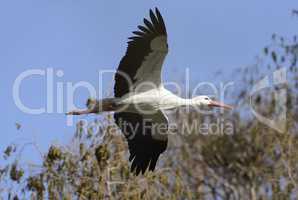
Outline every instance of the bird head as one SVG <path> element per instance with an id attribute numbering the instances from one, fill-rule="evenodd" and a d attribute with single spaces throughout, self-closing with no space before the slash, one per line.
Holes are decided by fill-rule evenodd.
<path id="1" fill-rule="evenodd" d="M 202 107 L 205 108 L 213 108 L 215 107 L 227 109 L 232 109 L 233 107 L 231 106 L 218 101 L 212 100 L 210 97 L 203 95 L 195 97 L 191 100 L 193 100 L 193 104 L 196 106 Z"/>

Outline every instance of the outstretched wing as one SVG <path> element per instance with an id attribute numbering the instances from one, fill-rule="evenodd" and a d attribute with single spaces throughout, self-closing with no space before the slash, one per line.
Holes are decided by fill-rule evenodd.
<path id="1" fill-rule="evenodd" d="M 161 84 L 161 73 L 162 65 L 167 54 L 168 50 L 167 37 L 166 28 L 162 17 L 160 13 L 156 7 L 155 13 L 150 9 L 150 17 L 151 21 L 144 18 L 144 25 L 138 26 L 139 30 L 133 32 L 134 36 L 129 38 L 126 54 L 122 59 L 119 65 L 117 72 L 115 76 L 115 84 L 114 89 L 115 97 L 121 97 L 129 92 L 136 91 L 136 87 L 138 91 L 144 91 L 157 87 Z"/>
<path id="2" fill-rule="evenodd" d="M 167 145 L 167 138 L 168 122 L 167 117 L 159 109 L 156 113 L 149 115 L 144 115 L 136 113 L 120 112 L 122 113 L 115 113 L 114 116 L 116 124 L 120 127 L 127 140 L 130 153 L 129 161 L 132 161 L 131 167 L 131 171 L 138 175 L 141 171 L 143 175 L 147 168 L 152 171 L 154 170 L 158 159 L 161 153 L 165 152 Z"/>

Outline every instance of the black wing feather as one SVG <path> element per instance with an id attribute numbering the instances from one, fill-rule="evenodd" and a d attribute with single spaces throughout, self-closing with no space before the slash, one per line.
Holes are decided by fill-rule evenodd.
<path id="1" fill-rule="evenodd" d="M 151 33 L 150 30 L 149 31 L 146 27 L 139 25 L 138 28 L 145 33 L 150 34 Z"/>
<path id="2" fill-rule="evenodd" d="M 152 10 L 150 10 L 150 16 L 152 23 L 153 24 L 155 28 L 154 28 L 157 32 L 158 30 L 155 29 L 158 29 L 159 27 L 159 23 L 157 19 Z"/>
<path id="3" fill-rule="evenodd" d="M 166 28 L 164 21 L 158 9 L 156 7 L 156 13 L 158 20 L 158 22 L 160 29 L 161 32 L 164 32 L 165 35 L 167 35 Z"/>
<path id="4" fill-rule="evenodd" d="M 143 20 L 144 23 L 151 32 L 155 32 L 155 28 L 153 27 L 152 23 L 145 18 Z"/>
<path id="5" fill-rule="evenodd" d="M 133 31 L 133 34 L 140 36 L 142 36 L 146 33 L 138 31 L 137 31 Z"/>

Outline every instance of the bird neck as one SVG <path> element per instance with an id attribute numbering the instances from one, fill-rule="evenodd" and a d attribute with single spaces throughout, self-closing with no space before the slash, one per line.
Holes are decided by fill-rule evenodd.
<path id="1" fill-rule="evenodd" d="M 183 107 L 186 106 L 184 107 L 191 106 L 193 105 L 193 100 L 188 98 L 179 98 L 178 104 Z"/>

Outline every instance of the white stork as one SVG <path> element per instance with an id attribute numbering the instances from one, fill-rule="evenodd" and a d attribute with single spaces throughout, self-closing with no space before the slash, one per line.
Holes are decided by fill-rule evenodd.
<path id="1" fill-rule="evenodd" d="M 152 171 L 154 170 L 158 159 L 161 153 L 165 152 L 167 145 L 167 137 L 168 119 L 163 111 L 184 106 L 215 107 L 219 107 L 231 109 L 231 107 L 222 103 L 211 100 L 208 96 L 200 96 L 190 99 L 181 98 L 164 88 L 161 79 L 161 75 L 162 65 L 168 52 L 167 34 L 165 25 L 162 17 L 157 7 L 154 12 L 150 9 L 150 21 L 144 18 L 144 25 L 138 26 L 139 30 L 133 32 L 134 36 L 129 38 L 127 50 L 119 65 L 115 78 L 114 92 L 115 98 L 107 98 L 97 102 L 88 101 L 87 105 L 89 105 L 87 110 L 72 111 L 66 114 L 78 115 L 94 113 L 98 113 L 106 111 L 114 111 L 114 118 L 116 123 L 121 129 L 127 140 L 130 154 L 129 161 L 132 161 L 131 171 L 138 175 L 140 172 L 145 173 L 147 168 Z"/>

